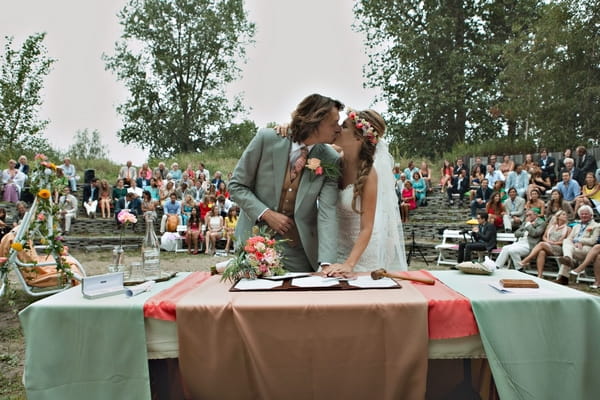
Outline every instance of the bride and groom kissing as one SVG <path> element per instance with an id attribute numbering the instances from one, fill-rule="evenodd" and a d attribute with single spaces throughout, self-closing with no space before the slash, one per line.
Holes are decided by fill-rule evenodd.
<path id="1" fill-rule="evenodd" d="M 280 135 L 275 129 L 261 128 L 247 147 L 234 170 L 229 189 L 231 197 L 241 208 L 235 235 L 240 245 L 250 236 L 253 225 L 266 224 L 277 234 L 276 238 L 285 239 L 283 253 L 285 269 L 294 272 L 312 272 L 321 267 L 323 273 L 329 276 L 346 276 L 356 272 L 369 271 L 384 267 L 389 270 L 406 270 L 404 242 L 392 175 L 393 160 L 382 137 L 385 131 L 385 123 L 380 115 L 373 110 L 359 111 L 347 110 L 347 117 L 340 127 L 339 118 L 344 106 L 341 102 L 318 94 L 312 94 L 301 101 L 292 114 L 289 135 Z M 308 159 L 323 166 L 337 166 L 342 175 L 337 176 L 305 167 Z"/>

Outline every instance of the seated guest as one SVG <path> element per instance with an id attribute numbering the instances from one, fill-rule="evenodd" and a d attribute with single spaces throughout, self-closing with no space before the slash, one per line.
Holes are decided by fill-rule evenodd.
<path id="1" fill-rule="evenodd" d="M 202 202 L 198 204 L 200 215 L 201 220 L 203 221 L 210 210 L 211 208 L 215 207 L 216 199 L 213 195 L 205 195 Z"/>
<path id="2" fill-rule="evenodd" d="M 413 173 L 412 185 L 416 195 L 417 201 L 417 206 L 423 206 L 427 205 L 426 195 L 427 190 L 425 181 L 423 180 L 418 172 Z"/>
<path id="3" fill-rule="evenodd" d="M 547 149 L 542 148 L 540 152 L 540 157 L 538 161 L 538 164 L 542 172 L 541 173 L 542 179 L 549 179 L 552 183 L 556 181 L 556 174 L 555 170 L 556 166 L 554 157 L 548 155 Z"/>
<path id="4" fill-rule="evenodd" d="M 171 179 L 177 182 L 181 180 L 183 175 L 181 169 L 179 169 L 179 167 L 178 163 L 174 162 L 173 164 L 172 162 L 171 168 L 169 171 L 168 175 L 170 175 Z"/>
<path id="5" fill-rule="evenodd" d="M 583 205 L 588 205 L 600 213 L 600 184 L 597 180 L 593 173 L 586 173 L 585 183 L 582 187 L 582 194 L 575 198 L 575 213 Z"/>
<path id="6" fill-rule="evenodd" d="M 509 155 L 505 154 L 503 157 L 503 161 L 500 166 L 500 171 L 506 178 L 510 172 L 514 171 L 515 167 L 515 163 L 514 162 L 510 157 Z"/>
<path id="7" fill-rule="evenodd" d="M 558 162 L 557 168 L 559 172 L 563 170 L 565 167 L 565 165 L 564 160 L 568 158 L 573 158 L 572 151 L 572 150 L 568 148 L 564 150 L 563 155 L 563 156 Z"/>
<path id="8" fill-rule="evenodd" d="M 414 189 L 413 189 L 411 181 L 407 180 L 404 184 L 404 188 L 401 195 L 400 204 L 399 204 L 402 222 L 406 223 L 408 220 L 409 211 L 417 208 L 416 198 L 416 194 Z"/>
<path id="9" fill-rule="evenodd" d="M 463 170 L 467 171 L 467 169 L 465 165 L 464 166 L 464 161 L 460 158 L 458 158 L 453 169 L 453 177 L 458 177 L 459 174 L 461 170 Z"/>
<path id="10" fill-rule="evenodd" d="M 115 203 L 126 196 L 127 192 L 127 188 L 124 187 L 124 180 L 119 178 L 116 183 L 117 184 L 113 187 L 112 194 L 112 198 L 114 203 Z"/>
<path id="11" fill-rule="evenodd" d="M 233 251 L 233 247 L 234 239 L 235 229 L 237 225 L 238 218 L 237 213 L 237 207 L 234 206 L 229 209 L 228 214 L 224 221 L 225 223 L 225 237 L 227 240 L 225 248 L 225 252 L 228 253 L 231 247 Z"/>
<path id="12" fill-rule="evenodd" d="M 457 177 L 452 179 L 452 184 L 446 190 L 448 198 L 448 204 L 453 206 L 454 202 L 451 195 L 455 194 L 459 194 L 459 200 L 458 205 L 462 207 L 465 193 L 469 190 L 469 180 L 466 175 L 466 170 L 462 169 Z"/>
<path id="13" fill-rule="evenodd" d="M 141 211 L 145 221 L 148 221 L 149 218 L 153 220 L 153 222 L 156 217 L 156 202 L 152 198 L 150 192 L 144 189 L 141 200 Z"/>
<path id="14" fill-rule="evenodd" d="M 510 257 L 511 260 L 516 269 L 521 267 L 519 263 L 522 257 L 527 256 L 530 252 L 540 241 L 545 231 L 546 223 L 543 219 L 538 216 L 534 210 L 528 210 L 525 215 L 525 220 L 515 232 L 516 242 L 509 245 L 505 245 L 497 259 L 496 263 L 499 268 L 508 268 L 507 262 Z"/>
<path id="15" fill-rule="evenodd" d="M 72 222 L 77 216 L 78 202 L 77 198 L 71 194 L 70 187 L 68 186 L 63 189 L 63 194 L 60 198 L 58 203 L 59 211 L 59 218 L 61 222 L 62 227 L 61 228 L 63 234 L 69 233 L 71 228 Z"/>
<path id="16" fill-rule="evenodd" d="M 212 207 L 210 211 L 206 214 L 205 221 L 206 231 L 205 236 L 206 254 L 210 255 L 215 254 L 216 248 L 216 242 L 222 238 L 223 234 L 224 225 L 224 221 L 223 217 L 219 215 L 217 207 Z"/>
<path id="17" fill-rule="evenodd" d="M 130 183 L 130 187 L 126 189 L 128 193 L 133 193 L 136 197 L 141 198 L 143 191 L 143 189 L 142 188 L 137 186 L 137 184 L 136 180 L 131 180 Z"/>
<path id="18" fill-rule="evenodd" d="M 569 222 L 572 221 L 574 217 L 574 212 L 569 202 L 564 200 L 561 192 L 557 189 L 553 189 L 551 193 L 550 198 L 545 207 L 545 216 L 547 222 L 560 210 L 566 211 Z"/>
<path id="19" fill-rule="evenodd" d="M 193 254 L 198 254 L 199 241 L 204 240 L 201 229 L 202 227 L 202 222 L 199 217 L 198 211 L 195 206 L 191 211 L 189 218 L 187 218 L 186 242 L 188 251 L 188 254 L 192 254 L 192 244 L 193 246 Z"/>
<path id="20" fill-rule="evenodd" d="M 176 195 L 175 185 L 173 181 L 169 180 L 164 187 L 160 188 L 159 192 L 160 194 L 160 201 L 163 206 L 169 199 L 171 194 L 175 194 Z"/>
<path id="21" fill-rule="evenodd" d="M 217 197 L 221 195 L 228 199 L 230 198 L 230 195 L 227 189 L 227 186 L 225 182 L 224 181 L 220 181 L 222 182 L 218 185 L 216 192 L 216 195 Z"/>
<path id="22" fill-rule="evenodd" d="M 197 179 L 194 184 L 194 186 L 191 191 L 192 192 L 192 196 L 195 202 L 198 203 L 203 199 L 205 190 L 202 186 L 202 181 L 199 179 Z"/>
<path id="23" fill-rule="evenodd" d="M 122 179 L 126 187 L 130 186 L 132 181 L 135 181 L 137 177 L 137 172 L 136 168 L 132 165 L 132 161 L 128 160 L 130 161 L 127 161 L 125 166 L 121 167 L 121 168 L 118 175 L 118 179 Z"/>
<path id="24" fill-rule="evenodd" d="M 488 185 L 492 187 L 494 187 L 495 182 L 499 180 L 500 181 L 504 181 L 505 179 L 503 174 L 494 168 L 493 164 L 488 164 L 486 167 L 487 172 L 484 178 L 488 180 Z"/>
<path id="25" fill-rule="evenodd" d="M 530 196 L 527 201 L 525 205 L 525 210 L 536 208 L 540 210 L 539 215 L 545 215 L 545 206 L 544 202 L 540 198 L 540 194 L 538 190 L 534 189 L 530 192 Z"/>
<path id="26" fill-rule="evenodd" d="M 457 262 L 460 263 L 464 261 L 471 261 L 471 255 L 472 251 L 477 251 L 481 250 L 490 251 L 496 247 L 496 236 L 497 238 L 496 227 L 488 221 L 488 214 L 485 212 L 478 212 L 477 217 L 478 225 L 473 227 L 471 235 L 474 240 L 473 242 L 463 242 L 459 243 Z"/>
<path id="27" fill-rule="evenodd" d="M 524 216 L 525 212 L 525 201 L 522 197 L 518 196 L 517 190 L 514 187 L 508 190 L 508 199 L 504 203 L 504 207 L 506 212 L 503 217 L 503 224 L 506 231 L 512 232 L 513 229 L 520 226 Z"/>
<path id="28" fill-rule="evenodd" d="M 118 215 L 120 211 L 126 210 L 133 214 L 139 218 L 142 216 L 142 203 L 139 197 L 138 197 L 132 192 L 128 192 L 124 198 L 122 198 L 115 203 L 115 217 L 117 222 L 117 226 L 121 229 L 121 224 L 118 219 Z M 135 223 L 132 228 L 135 231 L 136 228 Z"/>
<path id="29" fill-rule="evenodd" d="M 499 171 L 499 170 L 501 163 L 497 161 L 497 159 L 496 155 L 493 154 L 489 156 L 488 161 L 486 165 L 486 173 L 487 171 L 487 165 L 489 165 L 493 166 L 494 170 Z"/>
<path id="30" fill-rule="evenodd" d="M 27 176 L 29 175 L 29 167 L 27 157 L 23 155 L 21 155 L 18 159 L 16 166 L 17 169 Z"/>
<path id="31" fill-rule="evenodd" d="M 62 170 L 64 175 L 67 179 L 70 185 L 71 192 L 77 192 L 77 179 L 75 167 L 71 162 L 71 160 L 68 156 L 63 159 L 63 164 L 59 166 Z"/>
<path id="32" fill-rule="evenodd" d="M 98 179 L 94 177 L 91 180 L 90 184 L 84 186 L 83 195 L 83 205 L 86 211 L 86 215 L 90 218 L 95 218 L 99 197 L 99 183 Z"/>
<path id="33" fill-rule="evenodd" d="M 492 189 L 493 192 L 497 192 L 499 193 L 501 198 L 501 202 L 504 203 L 508 197 L 508 196 L 505 189 L 505 182 L 503 181 L 497 180 L 494 185 Z"/>
<path id="34" fill-rule="evenodd" d="M 544 193 L 552 188 L 552 184 L 549 178 L 542 178 L 542 173 L 540 169 L 535 169 L 530 179 L 530 183 L 527 189 L 527 198 L 531 197 L 530 196 L 531 190 L 535 189 L 538 190 L 538 193 Z"/>
<path id="35" fill-rule="evenodd" d="M 137 178 L 147 182 L 149 182 L 153 175 L 153 173 L 148 164 L 149 163 L 143 163 L 141 168 L 139 170 L 137 176 Z M 143 187 L 147 185 L 142 185 L 138 183 L 138 186 L 143 188 Z"/>
<path id="36" fill-rule="evenodd" d="M 164 212 L 163 216 L 161 220 L 160 229 L 161 234 L 165 232 L 166 228 L 166 224 L 167 218 L 171 215 L 176 215 L 178 219 L 178 225 L 182 225 L 181 218 L 181 203 L 177 199 L 176 195 L 174 192 L 170 194 L 170 200 L 166 202 L 163 206 Z"/>
<path id="37" fill-rule="evenodd" d="M 16 168 L 16 161 L 12 159 L 8 161 L 8 168 L 2 171 L 2 175 L 0 180 L 0 184 L 3 184 L 3 201 L 17 203 L 20 198 L 22 189 L 24 186 L 27 176 Z"/>
<path id="38" fill-rule="evenodd" d="M 168 170 L 167 170 L 164 162 L 159 162 L 158 166 L 153 170 L 153 176 L 159 176 L 161 181 L 167 180 L 166 179 L 168 174 Z"/>
<path id="39" fill-rule="evenodd" d="M 405 168 L 403 172 L 408 177 L 413 177 L 414 173 L 419 172 L 418 168 L 415 167 L 413 160 L 409 160 L 409 161 L 406 168 Z"/>
<path id="40" fill-rule="evenodd" d="M 23 220 L 28 210 L 27 209 L 27 205 L 24 201 L 20 201 L 16 203 L 16 213 L 14 214 L 13 223 L 13 227 L 15 227 L 20 224 Z"/>
<path id="41" fill-rule="evenodd" d="M 12 228 L 12 227 L 8 220 L 7 215 L 6 209 L 4 207 L 0 207 L 0 241 Z"/>
<path id="42" fill-rule="evenodd" d="M 159 187 L 157 179 L 153 177 L 150 181 L 150 185 L 143 189 L 146 190 L 150 193 L 151 199 L 157 204 L 161 203 L 160 202 L 160 187 Z"/>
<path id="43" fill-rule="evenodd" d="M 486 167 L 481 162 L 481 158 L 477 157 L 475 161 L 475 163 L 471 168 L 471 172 L 470 176 L 472 185 L 479 185 L 481 181 L 484 177 L 486 172 Z"/>
<path id="44" fill-rule="evenodd" d="M 402 172 L 399 164 L 395 164 L 392 170 L 392 171 L 394 178 L 397 182 L 398 179 L 399 181 L 400 175 Z"/>
<path id="45" fill-rule="evenodd" d="M 228 214 L 229 209 L 230 210 L 234 203 L 230 200 L 226 198 L 222 195 L 217 196 L 217 201 L 215 205 L 215 206 L 218 210 L 218 212 L 221 216 L 225 218 Z"/>
<path id="46" fill-rule="evenodd" d="M 516 189 L 518 196 L 525 197 L 529 183 L 529 175 L 523 168 L 521 164 L 515 164 L 514 171 L 509 172 L 505 184 L 506 191 L 512 188 Z"/>
<path id="47" fill-rule="evenodd" d="M 405 177 L 404 173 L 400 173 L 399 179 L 398 179 L 395 184 L 395 188 L 396 196 L 397 194 L 399 201 L 401 198 L 403 188 L 404 190 L 404 185 L 406 181 L 406 175 Z"/>
<path id="48" fill-rule="evenodd" d="M 492 193 L 492 189 L 488 187 L 488 180 L 484 178 L 481 182 L 481 186 L 475 191 L 471 191 L 472 200 L 470 204 L 471 218 L 475 218 L 476 213 L 478 209 L 485 209 L 488 201 L 491 197 Z"/>
<path id="49" fill-rule="evenodd" d="M 580 186 L 576 180 L 571 178 L 570 172 L 566 171 L 561 172 L 562 181 L 558 183 L 556 187 L 562 194 L 564 199 L 569 202 L 574 201 L 577 196 L 582 192 Z"/>
<path id="50" fill-rule="evenodd" d="M 579 264 L 577 268 L 571 270 L 569 273 L 576 276 L 585 275 L 585 271 L 588 266 L 593 265 L 594 269 L 594 274 L 595 280 L 594 284 L 590 285 L 590 289 L 598 289 L 600 286 L 600 244 L 595 244 L 592 248 L 586 255 L 584 260 Z M 568 264 L 572 269 L 571 259 L 562 257 L 560 257 L 559 262 Z"/>
<path id="51" fill-rule="evenodd" d="M 213 179 L 211 181 L 212 185 L 216 188 L 219 186 L 220 182 L 224 181 L 223 180 L 221 171 L 215 171 Z"/>
<path id="52" fill-rule="evenodd" d="M 531 175 L 533 175 L 532 174 L 534 170 L 538 170 L 540 169 L 538 165 L 534 162 L 533 157 L 531 154 L 526 154 L 525 157 L 523 164 L 523 169 Z"/>
<path id="53" fill-rule="evenodd" d="M 210 171 L 206 168 L 204 163 L 202 162 L 200 162 L 198 166 L 198 170 L 196 172 L 196 177 L 199 178 L 200 174 L 203 174 L 206 182 L 210 183 Z"/>
<path id="54" fill-rule="evenodd" d="M 151 178 L 147 178 L 139 176 L 135 181 L 136 183 L 136 187 L 141 188 L 139 189 L 145 190 L 145 188 L 149 187 Z"/>
<path id="55" fill-rule="evenodd" d="M 443 165 L 440 171 L 441 178 L 440 180 L 441 192 L 444 193 L 444 192 L 451 181 L 453 174 L 454 169 L 453 165 L 450 161 L 446 160 L 444 160 Z M 408 175 L 407 178 L 408 179 L 413 175 Z"/>
<path id="56" fill-rule="evenodd" d="M 579 186 L 583 185 L 585 176 L 584 176 L 579 168 L 575 167 L 574 160 L 570 158 L 566 158 L 564 161 L 565 165 L 565 167 L 560 171 L 561 177 L 563 172 L 568 172 L 572 180 L 574 180 Z"/>
<path id="57" fill-rule="evenodd" d="M 193 167 L 192 163 L 188 163 L 186 170 L 183 172 L 183 176 L 187 176 L 187 178 L 192 179 L 196 179 L 196 173 Z"/>
<path id="58" fill-rule="evenodd" d="M 548 222 L 548 224 L 541 241 L 532 249 L 529 255 L 519 262 L 520 267 L 526 267 L 531 261 L 536 260 L 537 273 L 539 278 L 543 278 L 543 273 L 546 257 L 547 256 L 558 256 L 562 254 L 562 244 L 571 231 L 567 223 L 568 222 L 566 213 L 562 210 L 557 212 L 552 220 Z"/>
<path id="59" fill-rule="evenodd" d="M 586 174 L 590 172 L 594 174 L 597 168 L 597 163 L 593 155 L 588 153 L 586 148 L 583 146 L 579 146 L 576 148 L 577 160 L 575 165 L 581 172 L 581 176 L 585 177 Z M 583 185 L 583 182 L 578 182 L 582 185 Z"/>
<path id="60" fill-rule="evenodd" d="M 102 218 L 110 218 L 111 214 L 112 198 L 112 190 L 109 185 L 107 179 L 101 179 L 99 186 L 99 203 L 101 211 Z"/>
<path id="61" fill-rule="evenodd" d="M 570 234 L 564 241 L 562 246 L 563 256 L 556 283 L 568 285 L 569 281 L 568 277 L 570 269 L 576 260 L 582 261 L 586 255 L 597 242 L 600 231 L 600 224 L 596 223 L 592 218 L 593 214 L 593 210 L 588 205 L 582 205 L 578 211 L 580 222 L 574 226 Z"/>
<path id="62" fill-rule="evenodd" d="M 419 170 L 421 177 L 425 182 L 426 184 L 427 192 L 431 192 L 432 188 L 431 179 L 431 170 L 428 166 L 427 162 L 423 161 L 422 160 Z"/>
<path id="63" fill-rule="evenodd" d="M 502 203 L 501 199 L 501 195 L 498 191 L 494 191 L 491 196 L 486 206 L 486 211 L 490 220 L 495 226 L 497 228 L 503 228 L 503 218 L 506 212 Z"/>
<path id="64" fill-rule="evenodd" d="M 188 219 L 192 212 L 196 207 L 196 203 L 195 202 L 190 194 L 186 194 L 181 204 L 181 215 L 182 225 L 187 225 L 187 223 Z"/>

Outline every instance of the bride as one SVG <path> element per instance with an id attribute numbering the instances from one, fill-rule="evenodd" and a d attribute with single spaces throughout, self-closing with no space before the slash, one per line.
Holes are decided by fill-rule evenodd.
<path id="1" fill-rule="evenodd" d="M 404 245 L 404 236 L 397 203 L 392 172 L 394 164 L 386 143 L 383 139 L 386 127 L 382 116 L 373 110 L 359 111 L 348 109 L 348 117 L 343 121 L 341 133 L 335 140 L 334 145 L 341 148 L 342 162 L 342 175 L 340 181 L 340 191 L 337 206 L 338 223 L 340 235 L 338 239 L 338 263 L 323 267 L 323 273 L 329 276 L 338 276 L 384 268 L 389 271 L 407 270 Z"/>

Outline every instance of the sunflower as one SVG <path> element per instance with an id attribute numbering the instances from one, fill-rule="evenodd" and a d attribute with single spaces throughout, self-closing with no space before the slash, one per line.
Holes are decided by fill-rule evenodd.
<path id="1" fill-rule="evenodd" d="M 22 244 L 18 242 L 15 242 L 11 244 L 11 248 L 18 252 L 22 251 L 23 250 L 23 246 Z"/>
<path id="2" fill-rule="evenodd" d="M 42 198 L 43 199 L 49 199 L 51 195 L 50 191 L 47 189 L 41 189 L 38 193 L 38 197 Z"/>

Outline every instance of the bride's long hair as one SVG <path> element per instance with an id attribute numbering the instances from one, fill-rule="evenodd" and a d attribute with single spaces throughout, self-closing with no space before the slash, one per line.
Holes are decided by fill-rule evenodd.
<path id="1" fill-rule="evenodd" d="M 362 143 L 359 153 L 359 162 L 357 176 L 353 194 L 352 209 L 357 213 L 362 214 L 362 211 L 358 210 L 356 206 L 357 198 L 362 195 L 367 178 L 373 166 L 375 150 L 376 150 L 377 143 L 373 143 L 363 134 L 363 130 L 354 126 L 354 133 L 356 137 L 361 139 Z M 368 121 L 376 132 L 376 137 L 379 138 L 383 137 L 386 127 L 385 122 L 379 113 L 373 110 L 365 110 L 357 113 L 359 118 Z"/>

